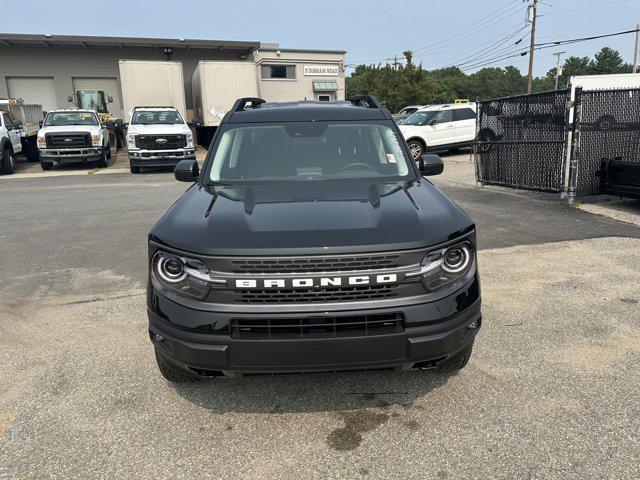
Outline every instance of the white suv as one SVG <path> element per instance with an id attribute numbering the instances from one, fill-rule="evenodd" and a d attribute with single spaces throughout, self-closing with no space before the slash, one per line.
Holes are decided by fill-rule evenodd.
<path id="1" fill-rule="evenodd" d="M 22 149 L 20 133 L 21 124 L 13 119 L 9 113 L 0 110 L 0 173 L 7 174 L 13 173 L 14 169 L 14 155 L 21 152 Z"/>
<path id="2" fill-rule="evenodd" d="M 420 109 L 404 120 L 399 126 L 400 130 L 408 144 L 413 158 L 417 159 L 428 150 L 454 150 L 471 145 L 476 135 L 476 103 L 458 103 L 457 104 L 433 105 Z"/>

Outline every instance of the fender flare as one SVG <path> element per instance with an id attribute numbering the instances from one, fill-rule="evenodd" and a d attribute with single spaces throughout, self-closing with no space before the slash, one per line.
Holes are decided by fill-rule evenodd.
<path id="1" fill-rule="evenodd" d="M 406 140 L 407 146 L 410 141 L 417 141 L 421 143 L 426 151 L 426 150 L 428 147 L 426 142 L 422 137 L 418 136 L 412 136 Z"/>

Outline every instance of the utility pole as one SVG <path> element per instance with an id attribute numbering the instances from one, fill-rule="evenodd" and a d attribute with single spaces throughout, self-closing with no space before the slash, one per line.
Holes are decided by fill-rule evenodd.
<path id="1" fill-rule="evenodd" d="M 558 88 L 559 75 L 561 75 L 561 73 L 560 58 L 562 54 L 567 53 L 563 51 L 564 52 L 554 52 L 556 53 L 552 54 L 556 56 L 556 63 L 555 84 L 555 90 L 559 89 Z"/>
<path id="2" fill-rule="evenodd" d="M 635 39 L 635 43 L 634 56 L 632 73 L 636 74 L 638 63 L 638 53 L 640 42 L 640 23 L 637 24 Z"/>
<path id="3" fill-rule="evenodd" d="M 398 61 L 398 59 L 397 54 L 394 58 L 393 67 L 394 65 L 394 70 L 398 70 L 398 66 L 401 64 Z"/>
<path id="4" fill-rule="evenodd" d="M 537 0 L 533 0 L 531 5 L 529 5 L 528 16 L 532 24 L 531 28 L 530 49 L 529 57 L 528 82 L 527 93 L 531 93 L 532 89 L 533 66 L 534 54 L 535 38 L 535 34 L 537 11 Z"/>

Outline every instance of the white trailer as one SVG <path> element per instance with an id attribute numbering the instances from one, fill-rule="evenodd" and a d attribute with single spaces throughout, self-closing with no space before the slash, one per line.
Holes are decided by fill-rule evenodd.
<path id="1" fill-rule="evenodd" d="M 193 97 L 194 121 L 201 127 L 217 127 L 225 113 L 229 110 L 237 99 L 243 97 L 255 97 L 259 96 L 257 73 L 256 65 L 251 61 L 200 61 L 196 67 L 191 80 Z"/>
<path id="2" fill-rule="evenodd" d="M 164 106 L 175 107 L 186 121 L 187 118 L 182 62 L 173 61 L 156 61 L 120 60 L 119 65 L 125 122 L 129 122 L 132 109 L 138 106 Z"/>

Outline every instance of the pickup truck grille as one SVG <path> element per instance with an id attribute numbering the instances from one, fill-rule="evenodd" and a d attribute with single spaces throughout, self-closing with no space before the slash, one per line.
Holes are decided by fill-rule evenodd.
<path id="1" fill-rule="evenodd" d="M 186 135 L 182 134 L 178 135 L 136 135 L 135 138 L 136 147 L 145 150 L 171 150 L 186 147 L 187 144 L 186 139 Z"/>
<path id="2" fill-rule="evenodd" d="M 58 148 L 63 149 L 72 148 L 91 147 L 92 145 L 90 133 L 50 133 L 45 135 L 45 139 L 47 148 Z"/>
<path id="3" fill-rule="evenodd" d="M 230 325 L 231 337 L 236 339 L 257 340 L 265 340 L 313 338 L 333 338 L 384 335 L 403 332 L 405 328 L 405 321 L 402 313 L 387 313 L 383 314 L 342 316 L 317 316 L 298 318 L 259 318 L 255 319 L 247 318 L 232 319 Z"/>

